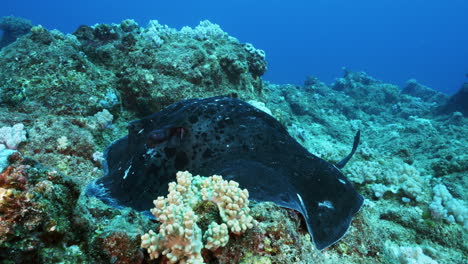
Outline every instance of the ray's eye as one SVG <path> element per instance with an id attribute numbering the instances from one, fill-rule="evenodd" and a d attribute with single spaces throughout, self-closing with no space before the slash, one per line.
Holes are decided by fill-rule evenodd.
<path id="1" fill-rule="evenodd" d="M 184 137 L 185 133 L 186 133 L 186 129 L 182 127 L 169 127 L 171 128 L 166 128 L 154 130 L 149 133 L 146 140 L 146 144 L 147 148 L 153 148 L 160 143 L 168 141 L 168 144 L 173 147 L 178 145 Z"/>
<path id="2" fill-rule="evenodd" d="M 168 140 L 170 136 L 170 134 L 168 130 L 166 129 L 157 129 L 159 130 L 155 130 L 151 131 L 147 138 L 146 143 L 147 147 L 150 148 L 154 148 L 156 145 Z"/>
<path id="3" fill-rule="evenodd" d="M 176 137 L 180 140 L 183 138 L 185 133 L 186 133 L 186 129 L 182 127 L 173 127 L 171 130 L 171 136 L 175 136 Z"/>

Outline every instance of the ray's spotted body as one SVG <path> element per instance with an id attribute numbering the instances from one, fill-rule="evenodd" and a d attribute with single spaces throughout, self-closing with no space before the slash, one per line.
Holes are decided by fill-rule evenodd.
<path id="1" fill-rule="evenodd" d="M 303 216 L 317 249 L 323 249 L 337 242 L 346 232 L 354 215 L 358 212 L 363 203 L 363 198 L 345 177 L 340 170 L 352 156 L 359 142 L 359 131 L 356 135 L 352 153 L 335 166 L 313 155 L 292 138 L 280 123 L 269 115 L 243 101 L 227 97 L 211 97 L 213 98 L 184 100 L 173 104 L 161 111 L 140 120 L 130 122 L 128 135 L 109 146 L 105 155 L 105 176 L 89 185 L 88 192 L 115 206 L 127 206 L 140 211 L 148 210 L 153 207 L 152 201 L 157 197 L 166 195 L 168 183 L 175 180 L 176 171 L 189 171 L 193 174 L 206 175 L 222 175 L 224 179 L 237 181 L 241 187 L 249 190 L 250 198 L 259 201 L 271 201 L 281 206 L 299 211 Z"/>

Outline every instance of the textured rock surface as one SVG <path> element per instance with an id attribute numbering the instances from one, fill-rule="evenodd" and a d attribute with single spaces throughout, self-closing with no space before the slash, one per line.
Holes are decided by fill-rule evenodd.
<path id="1" fill-rule="evenodd" d="M 145 115 L 159 110 L 171 103 L 185 98 L 202 97 L 234 93 L 245 99 L 251 99 L 261 96 L 263 84 L 259 77 L 267 70 L 264 56 L 250 44 L 246 45 L 229 36 L 216 25 L 205 21 L 194 29 L 188 28 L 178 31 L 152 21 L 147 28 L 139 27 L 133 20 L 125 20 L 121 24 L 86 26 L 81 26 L 71 35 L 65 35 L 57 31 L 49 31 L 39 26 L 32 28 L 31 33 L 0 51 L 0 100 L 11 107 L 25 111 L 37 111 L 38 106 L 57 114 L 92 114 L 104 108 L 116 111 L 123 107 L 139 114 Z"/>

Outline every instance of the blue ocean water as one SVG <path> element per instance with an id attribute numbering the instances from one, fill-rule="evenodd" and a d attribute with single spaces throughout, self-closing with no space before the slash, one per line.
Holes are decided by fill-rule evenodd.
<path id="1" fill-rule="evenodd" d="M 206 19 L 218 24 L 228 33 L 243 42 L 249 42 L 266 51 L 269 68 L 264 78 L 275 83 L 290 83 L 301 84 L 307 75 L 313 75 L 328 83 L 341 76 L 341 67 L 357 71 L 364 71 L 378 79 L 403 86 L 406 80 L 413 78 L 430 87 L 448 93 L 454 93 L 466 79 L 468 71 L 468 1 L 462 0 L 441 1 L 437 0 L 359 0 L 355 1 L 339 0 L 267 0 L 251 1 L 247 0 L 225 1 L 203 0 L 199 1 L 177 0 L 168 1 L 146 0 L 125 1 L 121 0 L 84 0 L 80 1 L 36 0 L 2 0 L 0 16 L 11 15 L 23 17 L 50 29 L 58 29 L 69 34 L 82 24 L 92 25 L 96 23 L 117 23 L 126 18 L 133 18 L 143 26 L 151 19 L 157 19 L 160 23 L 179 28 L 186 25 L 195 26 L 200 21 Z"/>

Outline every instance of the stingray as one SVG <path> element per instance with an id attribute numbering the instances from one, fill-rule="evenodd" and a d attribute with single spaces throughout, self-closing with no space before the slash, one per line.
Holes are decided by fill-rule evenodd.
<path id="1" fill-rule="evenodd" d="M 106 202 L 115 206 L 130 207 L 139 211 L 146 211 L 153 207 L 152 201 L 157 197 L 167 195 L 168 183 L 176 180 L 176 171 L 188 171 L 195 175 L 222 175 L 224 179 L 237 181 L 242 188 L 248 189 L 251 199 L 258 201 L 271 201 L 282 207 L 296 210 L 302 215 L 315 245 L 321 250 L 337 242 L 346 232 L 354 215 L 358 212 L 363 203 L 363 197 L 357 193 L 353 186 L 340 170 L 354 154 L 359 142 L 359 131 L 355 137 L 351 153 L 340 162 L 334 165 L 310 153 L 294 139 L 278 121 L 266 113 L 238 99 L 227 97 L 212 97 L 204 99 L 191 99 L 177 102 L 160 111 L 128 125 L 128 135 L 111 144 L 105 151 L 104 176 L 88 185 L 88 194 L 94 195 Z"/>

